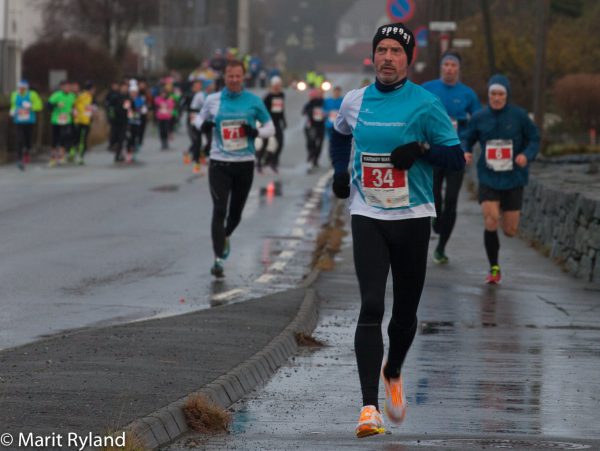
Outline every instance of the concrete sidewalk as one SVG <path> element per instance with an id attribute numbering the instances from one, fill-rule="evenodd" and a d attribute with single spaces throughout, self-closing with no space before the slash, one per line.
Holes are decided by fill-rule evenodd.
<path id="1" fill-rule="evenodd" d="M 266 380 L 296 349 L 288 334 L 284 341 L 278 340 L 295 318 L 297 330 L 310 332 L 316 321 L 316 303 L 304 287 L 253 300 L 174 317 L 103 328 L 74 331 L 28 345 L 0 351 L 0 434 L 10 433 L 15 440 L 19 433 L 47 436 L 72 432 L 85 437 L 90 433 L 101 435 L 113 432 L 135 420 L 147 417 L 136 425 L 136 432 L 148 447 L 166 443 L 178 436 L 182 429 L 182 414 L 175 411 L 165 422 L 161 415 L 146 417 L 206 385 L 212 385 L 210 395 L 228 405 L 239 399 L 259 382 Z M 18 449 L 16 440 L 10 447 L 0 445 L 0 449 Z M 55 449 L 77 449 L 64 446 Z M 241 372 L 234 369 L 244 364 Z"/>
<path id="2" fill-rule="evenodd" d="M 301 450 L 377 449 L 392 450 L 425 449 L 600 449 L 600 352 L 600 300 L 597 291 L 567 275 L 521 240 L 501 238 L 500 258 L 504 279 L 501 286 L 484 286 L 487 264 L 483 244 L 483 227 L 478 206 L 465 190 L 461 195 L 458 224 L 447 250 L 452 262 L 441 267 L 430 263 L 427 280 L 419 311 L 419 330 L 403 370 L 409 405 L 407 418 L 401 426 L 386 425 L 388 432 L 384 435 L 358 440 L 353 436 L 361 401 L 353 347 L 354 331 L 359 308 L 359 296 L 349 239 L 334 272 L 321 274 L 315 286 L 321 300 L 321 316 L 314 336 L 326 343 L 326 347 L 315 350 L 305 348 L 282 368 L 270 382 L 236 405 L 231 434 L 211 437 L 191 435 L 166 448 L 171 451 L 188 449 Z"/>

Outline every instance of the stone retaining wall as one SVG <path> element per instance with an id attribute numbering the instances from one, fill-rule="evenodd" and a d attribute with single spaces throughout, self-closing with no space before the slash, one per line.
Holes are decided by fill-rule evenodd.
<path id="1" fill-rule="evenodd" d="M 600 200 L 595 200 L 580 192 L 567 192 L 549 187 L 547 181 L 542 182 L 532 177 L 529 185 L 525 191 L 520 230 L 522 236 L 531 240 L 536 244 L 541 246 L 543 251 L 559 263 L 563 264 L 568 272 L 587 281 L 600 283 Z M 580 188 L 585 189 L 585 185 Z"/>

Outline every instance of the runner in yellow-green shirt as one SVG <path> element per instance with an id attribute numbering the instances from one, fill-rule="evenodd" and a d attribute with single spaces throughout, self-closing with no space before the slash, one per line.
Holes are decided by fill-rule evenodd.
<path id="1" fill-rule="evenodd" d="M 95 93 L 95 87 L 92 81 L 87 81 L 84 86 L 84 90 L 78 95 L 74 105 L 75 142 L 74 143 L 77 154 L 77 162 L 80 166 L 84 164 L 84 157 L 87 150 L 89 133 L 94 113 L 96 106 L 94 97 Z"/>
<path id="2" fill-rule="evenodd" d="M 63 80 L 60 84 L 59 89 L 52 94 L 48 101 L 48 105 L 51 111 L 52 138 L 51 155 L 49 166 L 53 168 L 57 164 L 64 164 L 65 160 L 65 149 L 69 148 L 72 140 L 73 109 L 75 98 L 71 94 L 71 86 L 69 82 Z"/>

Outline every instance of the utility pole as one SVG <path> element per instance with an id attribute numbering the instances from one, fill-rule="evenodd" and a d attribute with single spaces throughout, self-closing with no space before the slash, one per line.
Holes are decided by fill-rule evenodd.
<path id="1" fill-rule="evenodd" d="M 238 5 L 237 42 L 237 47 L 239 51 L 239 55 L 242 56 L 248 54 L 250 49 L 250 36 L 249 17 L 250 15 L 249 0 L 238 0 Z"/>
<path id="2" fill-rule="evenodd" d="M 550 0 L 538 0 L 537 22 L 536 47 L 534 78 L 534 89 L 533 110 L 535 122 L 541 135 L 543 136 L 544 113 L 545 101 L 545 80 L 546 42 L 548 21 L 550 6 Z"/>
<path id="3" fill-rule="evenodd" d="M 490 15 L 489 3 L 488 0 L 481 0 L 481 4 L 484 26 L 484 31 L 487 49 L 488 61 L 490 76 L 496 73 L 496 69 L 494 47 L 493 37 L 492 26 Z"/>

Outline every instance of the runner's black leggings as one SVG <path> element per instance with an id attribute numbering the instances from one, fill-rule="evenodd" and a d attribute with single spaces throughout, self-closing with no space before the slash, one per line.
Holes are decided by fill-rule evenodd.
<path id="1" fill-rule="evenodd" d="M 425 279 L 428 248 L 430 233 L 430 217 L 400 220 L 380 220 L 358 215 L 352 215 L 353 246 L 355 267 L 360 289 L 361 301 L 361 308 L 355 335 L 355 349 L 363 399 L 363 405 L 373 405 L 378 407 L 378 387 L 384 351 L 383 338 L 381 329 L 385 306 L 386 281 L 391 267 L 393 282 L 393 297 L 392 316 L 387 329 L 389 338 L 388 367 L 388 375 L 397 377 L 416 333 L 417 325 L 417 311 Z"/>
<path id="2" fill-rule="evenodd" d="M 318 161 L 321 153 L 324 137 L 325 132 L 325 128 L 324 124 L 304 128 L 306 138 L 306 142 L 308 155 L 308 162 L 313 164 L 313 166 L 318 166 Z"/>
<path id="3" fill-rule="evenodd" d="M 434 167 L 433 172 L 433 188 L 434 198 L 437 216 L 434 227 L 434 231 L 440 235 L 437 248 L 438 251 L 443 252 L 450 237 L 456 221 L 457 213 L 457 206 L 459 194 L 462 184 L 464 174 L 464 170 L 456 171 L 438 167 Z M 443 182 L 445 178 L 446 183 L 444 196 L 442 196 Z"/>
<path id="4" fill-rule="evenodd" d="M 19 162 L 23 159 L 23 155 L 29 153 L 31 149 L 33 126 L 34 124 L 25 123 L 21 124 L 16 124 L 17 144 L 17 158 Z"/>
<path id="5" fill-rule="evenodd" d="M 166 119 L 159 119 L 158 122 L 159 130 L 159 134 L 161 142 L 162 149 L 165 150 L 168 146 L 168 140 L 171 121 L 172 120 Z"/>
<path id="6" fill-rule="evenodd" d="M 213 202 L 213 213 L 211 231 L 214 255 L 222 258 L 225 244 L 225 238 L 230 236 L 241 221 L 242 212 L 246 202 L 252 184 L 254 172 L 254 161 L 240 162 L 227 162 L 211 160 L 209 168 L 209 182 L 211 195 Z"/>
<path id="7" fill-rule="evenodd" d="M 90 129 L 90 125 L 78 124 L 77 127 L 77 141 L 76 146 L 80 156 L 83 157 L 87 151 L 88 143 L 88 138 Z"/>
<path id="8" fill-rule="evenodd" d="M 275 132 L 274 139 L 276 140 L 277 144 L 276 148 L 274 152 L 268 152 L 267 149 L 269 140 L 267 139 L 263 140 L 262 145 L 259 151 L 257 151 L 257 163 L 259 167 L 262 166 L 263 160 L 265 164 L 275 166 L 273 167 L 278 167 L 279 163 L 279 159 L 284 143 L 284 134 L 283 130 L 281 126 L 275 123 Z"/>

